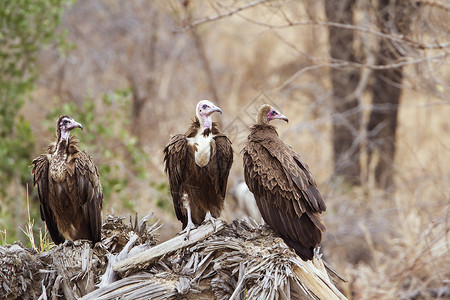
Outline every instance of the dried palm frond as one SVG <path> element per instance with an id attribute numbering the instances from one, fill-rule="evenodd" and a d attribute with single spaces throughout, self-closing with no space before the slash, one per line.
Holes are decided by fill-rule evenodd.
<path id="1" fill-rule="evenodd" d="M 141 222 L 127 225 L 123 222 L 123 218 L 112 216 L 108 216 L 104 222 L 102 229 L 102 240 L 93 249 L 89 241 L 78 240 L 71 244 L 66 244 L 52 247 L 49 251 L 40 253 L 33 249 L 29 249 L 18 243 L 0 248 L 0 299 L 56 299 L 62 296 L 67 299 L 73 299 L 78 298 L 94 290 L 96 285 L 100 280 L 100 276 L 105 273 L 109 255 L 113 255 L 119 252 L 127 242 L 131 232 L 137 236 L 135 244 L 144 244 L 151 246 L 155 244 L 157 225 L 148 226 L 146 222 L 150 216 L 146 216 Z"/>
<path id="2" fill-rule="evenodd" d="M 179 236 L 147 250 L 139 254 L 116 263 L 112 268 L 124 278 L 87 295 L 82 299 L 113 299 L 120 295 L 124 299 L 173 299 L 182 295 L 187 298 L 220 299 L 345 299 L 328 277 L 321 259 L 317 254 L 313 261 L 305 262 L 286 246 L 282 240 L 274 235 L 273 231 L 267 227 L 258 225 L 251 221 L 237 220 L 230 224 L 226 224 L 220 221 L 213 225 L 208 223 L 191 232 L 189 240 L 184 240 L 184 236 Z"/>
<path id="3" fill-rule="evenodd" d="M 88 241 L 76 241 L 71 245 L 55 246 L 46 252 L 40 253 L 17 244 L 0 248 L 0 298 L 47 299 L 55 299 L 61 296 L 70 299 L 78 298 L 87 299 L 277 299 L 346 299 L 343 295 L 338 291 L 329 278 L 319 254 L 315 254 L 314 260 L 305 262 L 286 246 L 282 239 L 275 236 L 271 229 L 257 224 L 251 220 L 237 220 L 229 224 L 219 221 L 214 224 L 208 223 L 192 231 L 189 240 L 185 240 L 185 235 L 179 236 L 155 246 L 155 232 L 159 227 L 157 222 L 149 227 L 146 222 L 150 216 L 146 216 L 140 223 L 136 219 L 129 225 L 124 224 L 123 218 L 108 216 L 103 225 L 102 242 L 97 243 L 93 249 Z"/>

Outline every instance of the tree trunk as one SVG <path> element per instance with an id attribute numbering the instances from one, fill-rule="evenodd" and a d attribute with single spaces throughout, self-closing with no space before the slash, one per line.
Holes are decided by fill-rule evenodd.
<path id="1" fill-rule="evenodd" d="M 359 99 L 352 95 L 357 86 L 359 81 L 359 70 L 351 68 L 339 68 L 331 70 L 331 77 L 333 89 L 333 138 L 334 172 L 334 176 L 342 176 L 344 180 L 352 185 L 357 185 L 361 184 L 359 159 L 360 155 L 360 142 L 356 139 L 360 131 L 362 113 L 359 107 Z M 352 62 L 356 61 L 355 52 L 352 47 L 353 43 L 353 31 L 329 26 L 330 56 L 334 59 Z M 348 0 L 343 1 L 325 0 L 325 6 L 326 16 L 330 22 L 336 22 L 346 24 L 353 24 L 353 9 L 354 1 Z"/>
<path id="2" fill-rule="evenodd" d="M 210 62 L 207 56 L 202 36 L 198 32 L 196 27 L 190 29 L 192 38 L 196 48 L 200 62 L 205 73 L 207 83 L 208 87 L 208 92 L 211 96 L 210 100 L 218 106 L 222 107 L 221 99 L 214 79 L 214 74 L 211 67 Z M 192 20 L 192 14 L 193 10 L 190 6 L 190 0 L 184 0 L 183 3 L 186 15 L 186 24 L 191 24 Z M 220 127 L 222 125 L 222 121 L 220 117 L 217 121 Z"/>
<path id="3" fill-rule="evenodd" d="M 141 145 L 141 117 L 146 105 L 155 94 L 156 84 L 154 72 L 156 63 L 156 56 L 158 41 L 158 33 L 159 21 L 158 10 L 154 9 L 151 15 L 151 30 L 149 30 L 150 38 L 146 39 L 143 45 L 144 49 L 140 49 L 144 54 L 141 56 L 137 56 L 134 66 L 129 69 L 128 79 L 131 87 L 132 93 L 131 116 L 131 131 L 138 139 L 138 145 Z M 153 114 L 146 117 L 151 120 L 155 119 Z M 153 109 L 148 113 L 154 114 Z"/>
<path id="4" fill-rule="evenodd" d="M 381 188 L 386 189 L 393 185 L 393 164 L 395 152 L 396 133 L 397 123 L 397 116 L 401 93 L 401 84 L 403 76 L 402 67 L 380 70 L 373 71 L 374 80 L 372 102 L 373 106 L 367 127 L 368 145 L 368 163 L 375 166 L 374 173 L 376 185 Z M 411 8 L 407 1 L 383 0 L 378 1 L 378 21 L 380 30 L 386 33 L 407 33 L 409 28 Z M 390 40 L 385 39 L 381 39 L 379 43 L 379 52 L 377 58 L 377 65 L 384 65 L 392 63 L 401 56 L 398 50 L 400 46 Z"/>
<path id="5" fill-rule="evenodd" d="M 194 42 L 203 68 L 207 79 L 208 87 L 208 91 L 212 98 L 211 101 L 217 105 L 217 106 L 222 107 L 221 98 L 220 100 L 219 94 L 216 87 L 214 78 L 214 74 L 211 68 L 209 60 L 208 60 L 202 38 L 194 27 L 191 31 Z M 222 118 L 218 118 L 217 123 L 222 127 Z"/>

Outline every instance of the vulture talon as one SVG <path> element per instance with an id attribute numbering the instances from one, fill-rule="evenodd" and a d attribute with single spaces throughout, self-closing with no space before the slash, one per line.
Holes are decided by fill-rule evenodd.
<path id="1" fill-rule="evenodd" d="M 208 212 L 205 217 L 204 222 L 203 220 L 202 225 L 207 223 L 210 222 L 213 227 L 215 233 L 216 231 L 216 221 L 217 219 L 212 216 L 210 212 Z"/>
<path id="2" fill-rule="evenodd" d="M 211 114 L 215 112 L 223 113 L 221 109 L 208 100 L 202 100 L 197 103 L 195 118 L 185 134 L 174 135 L 163 151 L 164 155 L 165 171 L 167 173 L 176 216 L 183 223 L 183 230 L 180 234 L 186 232 L 188 240 L 190 230 L 203 223 L 206 215 L 211 211 L 217 212 L 218 217 L 223 208 L 228 178 L 233 159 L 233 150 L 231 146 L 231 142 L 225 134 L 221 133 L 216 122 L 212 122 Z M 215 222 L 213 222 L 214 229 L 216 230 Z"/>
<path id="3" fill-rule="evenodd" d="M 190 224 L 188 224 L 182 231 L 178 233 L 178 235 L 182 235 L 185 234 L 185 236 L 184 241 L 189 240 L 190 236 L 191 229 L 192 230 L 196 229 L 196 226 L 192 223 Z"/>

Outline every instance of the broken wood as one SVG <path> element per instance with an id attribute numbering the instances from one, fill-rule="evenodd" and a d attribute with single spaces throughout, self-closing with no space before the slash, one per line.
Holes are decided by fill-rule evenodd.
<path id="1" fill-rule="evenodd" d="M 293 268 L 295 273 L 298 277 L 304 286 L 310 291 L 319 299 L 331 299 L 342 300 L 347 299 L 332 283 L 329 278 L 327 273 L 322 270 L 318 269 L 312 261 L 303 262 L 303 261 L 301 265 L 298 265 Z"/>
<path id="2" fill-rule="evenodd" d="M 113 266 L 113 270 L 121 276 L 129 270 L 136 269 L 143 269 L 150 263 L 156 259 L 164 255 L 175 251 L 182 248 L 187 247 L 205 239 L 215 232 L 219 232 L 225 225 L 225 222 L 221 220 L 216 220 L 215 224 L 208 222 L 191 231 L 188 240 L 184 234 L 171 239 L 139 254 L 118 262 Z"/>

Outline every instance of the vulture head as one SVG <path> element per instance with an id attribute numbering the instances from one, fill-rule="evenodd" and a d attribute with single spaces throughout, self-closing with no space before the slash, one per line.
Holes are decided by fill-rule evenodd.
<path id="1" fill-rule="evenodd" d="M 58 141 L 63 140 L 61 139 L 68 140 L 69 136 L 71 130 L 75 128 L 79 128 L 83 129 L 82 125 L 66 115 L 59 117 L 56 125 L 57 135 Z"/>
<path id="2" fill-rule="evenodd" d="M 208 100 L 202 100 L 200 101 L 199 101 L 196 107 L 196 116 L 200 123 L 204 128 L 211 128 L 212 124 L 211 114 L 215 112 L 220 112 L 222 115 L 222 110 L 218 107 Z"/>
<path id="3" fill-rule="evenodd" d="M 270 121 L 276 119 L 280 119 L 285 121 L 288 122 L 288 118 L 279 112 L 271 106 L 269 104 L 265 104 L 259 107 L 256 119 L 256 123 L 260 125 L 268 125 Z"/>

